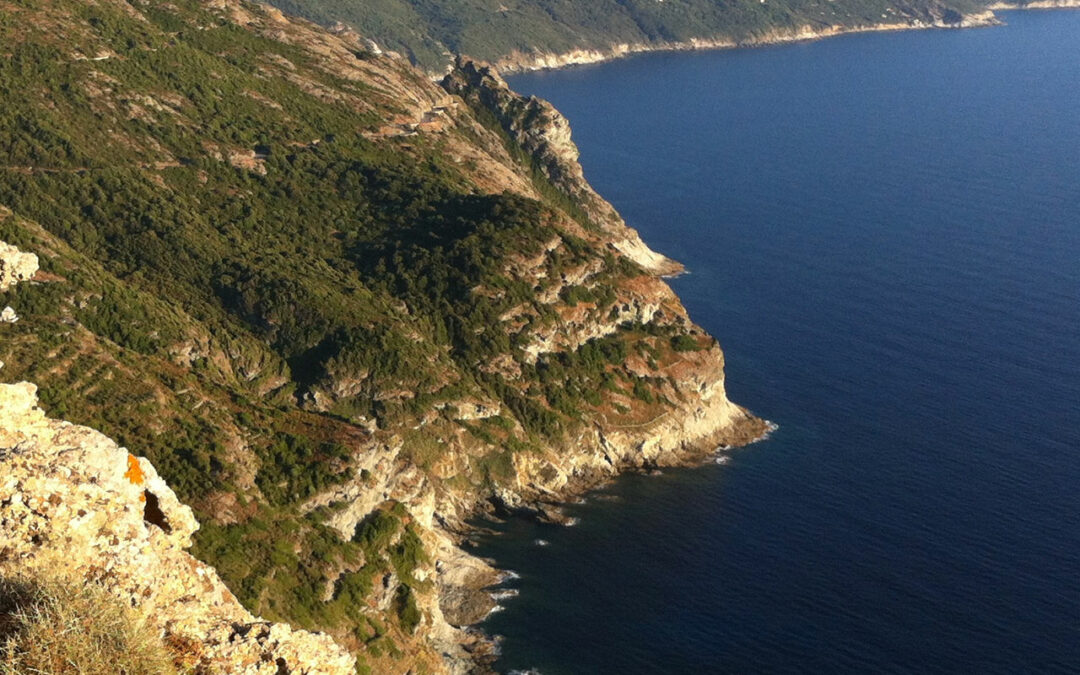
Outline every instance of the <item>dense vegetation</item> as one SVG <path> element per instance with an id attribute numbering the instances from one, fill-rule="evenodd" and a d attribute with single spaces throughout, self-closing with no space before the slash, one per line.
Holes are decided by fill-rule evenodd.
<path id="1" fill-rule="evenodd" d="M 463 54 L 495 62 L 515 52 L 559 53 L 579 48 L 606 48 L 619 43 L 649 43 L 711 39 L 752 40 L 774 31 L 797 27 L 860 26 L 884 22 L 952 20 L 987 3 L 976 0 L 740 0 L 725 2 L 712 0 L 462 0 L 268 0 L 282 10 L 323 23 L 345 22 L 380 43 L 384 48 L 398 50 L 429 69 L 440 69 L 449 62 L 448 53 Z"/>
<path id="2" fill-rule="evenodd" d="M 438 487 L 480 497 L 513 474 L 513 455 L 561 447 L 601 415 L 631 423 L 655 417 L 671 404 L 661 364 L 713 343 L 680 324 L 622 322 L 613 333 L 564 348 L 535 349 L 539 336 L 559 333 L 568 315 L 611 321 L 628 285 L 644 272 L 611 249 L 573 198 L 548 181 L 493 120 L 467 109 L 446 111 L 447 128 L 417 133 L 417 119 L 446 103 L 447 95 L 415 69 L 237 2 L 215 10 L 196 0 L 144 4 L 119 0 L 0 0 L 0 239 L 40 255 L 40 278 L 0 294 L 0 306 L 14 305 L 22 320 L 4 327 L 0 348 L 4 380 L 33 380 L 48 414 L 99 429 L 152 461 L 203 523 L 194 552 L 215 566 L 245 605 L 262 615 L 332 632 L 371 662 L 400 654 L 424 620 L 422 602 L 434 589 L 419 567 L 432 565 L 419 528 L 403 505 L 388 498 L 348 537 L 326 524 L 342 503 L 311 507 L 310 500 L 353 479 L 376 480 L 359 462 L 395 443 L 402 463 L 417 467 Z M 449 470 L 442 465 L 452 444 L 462 459 Z M 465 415 L 480 402 L 489 413 Z"/>

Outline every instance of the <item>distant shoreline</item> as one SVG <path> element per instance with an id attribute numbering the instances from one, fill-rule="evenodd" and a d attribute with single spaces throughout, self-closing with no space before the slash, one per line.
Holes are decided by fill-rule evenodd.
<path id="1" fill-rule="evenodd" d="M 795 29 L 774 31 L 758 38 L 739 41 L 728 38 L 712 39 L 702 38 L 685 41 L 650 43 L 620 43 L 604 48 L 578 49 L 557 53 L 529 53 L 515 52 L 492 63 L 501 74 L 509 75 L 542 70 L 552 70 L 611 61 L 641 53 L 732 49 L 750 47 L 760 47 L 811 41 L 848 34 L 925 29 L 959 29 L 1003 25 L 993 11 L 1080 8 L 1080 0 L 1036 0 L 1026 4 L 996 2 L 983 12 L 966 16 L 956 23 L 935 22 L 887 23 L 850 27 L 833 26 L 826 29 L 816 29 L 806 26 Z"/>

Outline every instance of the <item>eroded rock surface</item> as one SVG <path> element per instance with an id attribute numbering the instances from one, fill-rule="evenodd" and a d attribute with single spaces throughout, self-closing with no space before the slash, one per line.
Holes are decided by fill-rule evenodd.
<path id="1" fill-rule="evenodd" d="M 146 458 L 138 458 L 96 430 L 48 418 L 37 405 L 36 388 L 32 383 L 0 384 L 0 574 L 51 577 L 62 574 L 77 580 L 97 580 L 121 600 L 145 613 L 162 631 L 163 638 L 190 651 L 198 673 L 317 674 L 345 675 L 353 672 L 354 658 L 327 636 L 267 622 L 252 616 L 223 584 L 214 570 L 185 552 L 198 525 L 189 507 L 180 503 Z"/>
<path id="2" fill-rule="evenodd" d="M 36 255 L 24 252 L 15 247 L 4 242 L 0 242 L 0 291 L 6 290 L 18 282 L 28 280 L 34 276 L 38 269 L 38 259 Z"/>

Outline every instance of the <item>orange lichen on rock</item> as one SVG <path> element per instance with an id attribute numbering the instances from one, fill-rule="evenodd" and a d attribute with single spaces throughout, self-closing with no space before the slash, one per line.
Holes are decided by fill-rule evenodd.
<path id="1" fill-rule="evenodd" d="M 144 474 L 140 466 L 137 458 L 129 452 L 127 461 L 128 465 L 128 468 L 124 475 L 132 484 L 140 485 L 144 482 L 145 478 Z"/>

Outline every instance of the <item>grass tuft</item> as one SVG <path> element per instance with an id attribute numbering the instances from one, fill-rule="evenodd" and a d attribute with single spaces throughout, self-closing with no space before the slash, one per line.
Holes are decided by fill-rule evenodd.
<path id="1" fill-rule="evenodd" d="M 175 675 L 173 660 L 156 631 L 141 617 L 97 584 L 80 585 L 58 580 L 41 581 L 37 580 L 0 579 L 0 675 Z"/>

